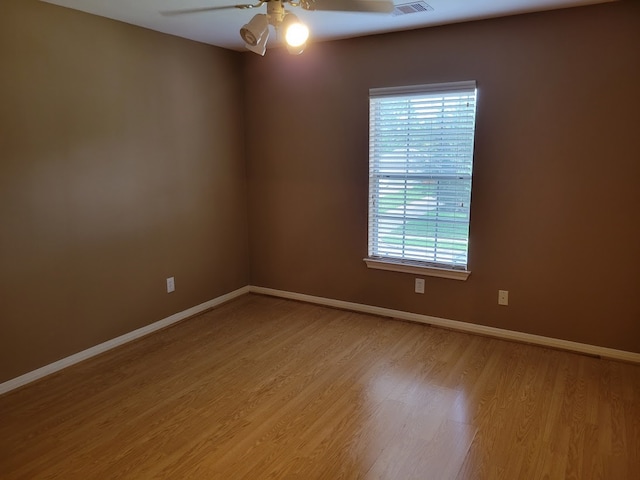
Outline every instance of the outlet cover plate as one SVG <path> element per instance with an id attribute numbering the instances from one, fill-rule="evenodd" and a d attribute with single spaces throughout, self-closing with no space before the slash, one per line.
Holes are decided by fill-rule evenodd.
<path id="1" fill-rule="evenodd" d="M 498 295 L 498 303 L 499 305 L 508 306 L 508 296 L 509 292 L 505 290 L 499 290 Z"/>

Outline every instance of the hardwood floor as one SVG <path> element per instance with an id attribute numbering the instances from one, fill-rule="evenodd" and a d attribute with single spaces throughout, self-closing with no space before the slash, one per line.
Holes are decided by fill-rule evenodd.
<path id="1" fill-rule="evenodd" d="M 274 298 L 246 295 L 204 314 L 70 368 L 0 398 L 0 479 L 150 479 L 419 479 L 423 480 L 502 479 L 640 479 L 640 366 L 584 356 Z"/>

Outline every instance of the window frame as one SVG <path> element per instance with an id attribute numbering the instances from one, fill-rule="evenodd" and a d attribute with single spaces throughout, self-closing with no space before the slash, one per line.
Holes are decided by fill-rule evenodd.
<path id="1" fill-rule="evenodd" d="M 471 193 L 472 183 L 472 173 L 474 157 L 475 133 L 475 127 L 477 115 L 477 86 L 475 81 L 464 81 L 422 85 L 416 85 L 399 87 L 373 88 L 369 90 L 369 105 L 370 109 L 369 128 L 369 152 L 368 239 L 368 255 L 364 260 L 368 268 L 430 276 L 459 280 L 466 280 L 472 272 L 468 270 L 469 260 L 470 228 L 470 192 L 466 228 L 466 265 L 462 266 L 451 263 L 412 259 L 394 256 L 376 255 L 371 254 L 378 246 L 378 236 L 372 241 L 372 232 L 380 233 L 373 225 L 377 225 L 379 216 L 374 213 L 378 208 L 373 202 L 380 202 L 379 182 L 374 188 L 373 181 L 378 182 L 383 174 L 374 175 L 372 162 L 377 161 L 375 165 L 379 169 L 379 160 L 374 159 L 373 146 L 374 125 L 372 116 L 373 100 L 382 97 L 392 97 L 398 99 L 404 97 L 416 95 L 431 95 L 439 93 L 445 95 L 454 94 L 458 92 L 473 92 L 474 98 L 470 157 L 469 161 L 468 188 Z M 409 191 L 405 183 L 404 192 Z M 379 128 L 380 124 L 375 124 L 375 129 Z M 403 203 L 406 209 L 407 202 Z"/>

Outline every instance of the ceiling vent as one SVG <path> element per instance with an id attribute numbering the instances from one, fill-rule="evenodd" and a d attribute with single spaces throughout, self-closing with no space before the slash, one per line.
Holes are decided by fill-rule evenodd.
<path id="1" fill-rule="evenodd" d="M 435 9 L 423 1 L 415 1 L 417 2 L 412 2 L 396 5 L 393 11 L 393 15 L 397 16 L 415 13 L 421 13 L 431 11 Z"/>

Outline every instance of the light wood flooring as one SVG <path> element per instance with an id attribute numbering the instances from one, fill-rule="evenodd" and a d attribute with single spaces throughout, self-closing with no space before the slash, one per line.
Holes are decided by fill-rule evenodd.
<path id="1" fill-rule="evenodd" d="M 640 366 L 611 361 L 286 300 L 248 294 L 215 309 L 0 397 L 0 479 L 13 479 L 331 479 L 458 480 L 467 479 L 640 479 Z"/>

